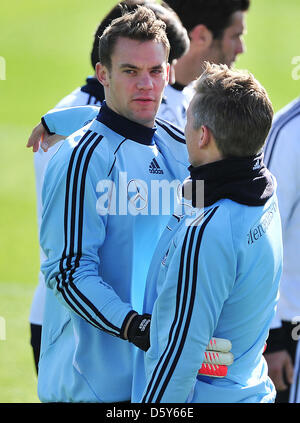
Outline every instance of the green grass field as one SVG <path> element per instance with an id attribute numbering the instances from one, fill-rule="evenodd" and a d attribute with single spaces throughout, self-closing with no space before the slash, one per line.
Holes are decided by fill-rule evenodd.
<path id="1" fill-rule="evenodd" d="M 86 76 L 92 73 L 89 56 L 94 30 L 102 17 L 116 2 L 111 0 L 90 0 L 86 3 L 79 0 L 5 0 L 1 2 L 0 26 L 1 30 L 0 49 L 0 65 L 5 63 L 5 79 L 0 80 L 0 100 L 1 104 L 0 125 L 0 202 L 1 206 L 0 237 L 0 403 L 23 403 L 38 402 L 36 391 L 37 382 L 29 339 L 29 328 L 28 319 L 31 301 L 37 281 L 39 258 L 33 164 L 33 153 L 24 147 L 32 128 L 44 113 L 54 106 L 62 97 L 84 82 Z M 236 67 L 251 70 L 267 89 L 276 111 L 300 94 L 300 81 L 292 79 L 292 58 L 300 55 L 298 18 L 300 14 L 300 4 L 298 0 L 283 2 L 279 0 L 252 0 L 252 7 L 247 20 L 248 33 L 245 38 L 248 51 L 238 60 Z M 6 339 L 1 341 L 1 329 L 3 322 L 5 318 Z M 3 79 L 3 67 L 0 74 Z"/>

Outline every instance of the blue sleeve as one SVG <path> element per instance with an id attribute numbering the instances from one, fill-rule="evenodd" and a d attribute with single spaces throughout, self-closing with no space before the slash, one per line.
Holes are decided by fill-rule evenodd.
<path id="1" fill-rule="evenodd" d="M 63 136 L 68 136 L 75 132 L 86 125 L 94 119 L 95 119 L 99 112 L 99 107 L 93 106 L 76 106 L 60 109 L 52 109 L 46 114 L 42 117 L 42 122 L 48 133 L 53 134 L 57 134 Z"/>
<path id="2" fill-rule="evenodd" d="M 97 188 L 98 181 L 107 178 L 110 161 L 109 152 L 101 145 L 102 139 L 101 135 L 89 138 L 90 131 L 86 131 L 85 135 L 79 143 L 74 148 L 72 137 L 68 138 L 64 144 L 50 162 L 46 174 L 43 189 L 43 214 L 40 237 L 42 247 L 47 257 L 42 267 L 47 286 L 53 290 L 56 296 L 68 309 L 77 314 L 94 326 L 115 336 L 123 337 L 123 326 L 130 315 L 131 305 L 122 301 L 110 285 L 109 281 L 104 281 L 99 274 L 99 267 L 102 261 L 98 251 L 105 239 L 106 235 L 107 216 L 100 216 L 97 212 L 96 206 L 98 197 Z"/>
<path id="3" fill-rule="evenodd" d="M 146 355 L 146 364 L 147 384 L 142 402 L 186 403 L 195 384 L 198 371 L 203 361 L 206 347 L 214 333 L 223 305 L 229 295 L 234 283 L 236 271 L 236 256 L 233 246 L 230 222 L 224 213 L 218 213 L 218 207 L 212 209 L 200 225 L 192 226 L 185 226 L 171 242 L 167 256 L 161 265 L 161 270 L 158 279 L 159 294 L 154 306 L 151 324 L 151 346 Z"/>

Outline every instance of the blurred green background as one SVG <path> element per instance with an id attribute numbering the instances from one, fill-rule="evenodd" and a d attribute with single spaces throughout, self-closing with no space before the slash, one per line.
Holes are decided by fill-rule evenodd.
<path id="1" fill-rule="evenodd" d="M 37 379 L 35 373 L 30 342 L 28 317 L 39 268 L 39 254 L 36 215 L 35 187 L 33 165 L 33 153 L 24 147 L 32 129 L 43 114 L 53 107 L 60 99 L 85 82 L 85 77 L 92 73 L 89 57 L 94 31 L 104 14 L 117 2 L 112 0 L 91 0 L 84 2 L 77 0 L 2 0 L 0 18 L 0 76 L 5 79 L 0 80 L 0 200 L 1 213 L 0 226 L 0 403 L 28 403 L 39 402 L 36 392 Z M 300 0 L 253 0 L 247 19 L 246 52 L 236 63 L 236 68 L 249 69 L 266 88 L 276 111 L 300 94 L 300 80 L 293 79 L 292 73 L 296 66 L 292 64 L 292 58 L 300 56 L 300 31 L 298 22 L 300 14 Z M 5 319 L 6 339 L 1 341 L 1 317 Z"/>

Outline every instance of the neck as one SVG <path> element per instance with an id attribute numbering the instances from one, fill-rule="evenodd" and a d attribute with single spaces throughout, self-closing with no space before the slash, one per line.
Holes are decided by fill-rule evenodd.
<path id="1" fill-rule="evenodd" d="M 196 59 L 187 53 L 182 57 L 179 59 L 175 65 L 175 70 L 176 82 L 183 85 L 187 85 L 199 77 L 201 73 L 201 70 L 199 70 L 199 64 L 197 65 L 201 60 L 201 58 Z"/>
<path id="2" fill-rule="evenodd" d="M 207 157 L 201 158 L 201 160 L 196 160 L 190 161 L 191 165 L 191 166 L 196 167 L 202 166 L 217 162 L 225 159 L 222 157 L 220 153 L 212 156 L 211 155 Z"/>

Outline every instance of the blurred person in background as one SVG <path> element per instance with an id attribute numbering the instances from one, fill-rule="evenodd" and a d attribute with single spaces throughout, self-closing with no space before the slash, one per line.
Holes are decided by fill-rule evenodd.
<path id="1" fill-rule="evenodd" d="M 188 33 L 190 41 L 190 47 L 187 53 L 181 56 L 175 63 L 175 81 L 167 86 L 165 92 L 165 96 L 159 114 L 160 117 L 171 122 L 184 129 L 186 122 L 186 114 L 188 106 L 194 94 L 193 83 L 203 72 L 204 62 L 209 62 L 219 64 L 233 65 L 239 55 L 245 53 L 245 47 L 243 37 L 246 29 L 245 18 L 250 6 L 250 0 L 165 0 L 164 4 L 170 6 L 177 14 Z"/>
<path id="2" fill-rule="evenodd" d="M 299 393 L 295 386 L 292 394 L 291 389 L 293 382 L 293 368 L 295 364 L 298 369 L 300 365 L 296 359 L 296 351 L 299 335 L 300 309 L 300 272 L 299 249 L 300 221 L 300 174 L 299 170 L 300 154 L 300 98 L 297 98 L 280 110 L 275 116 L 265 149 L 265 163 L 275 176 L 278 184 L 277 192 L 282 224 L 284 256 L 283 261 L 283 272 L 280 284 L 280 294 L 277 312 L 272 324 L 265 354 L 269 369 L 269 374 L 275 384 L 277 391 L 276 403 L 299 402 Z M 299 382 L 296 369 L 295 382 L 298 386 Z"/>

